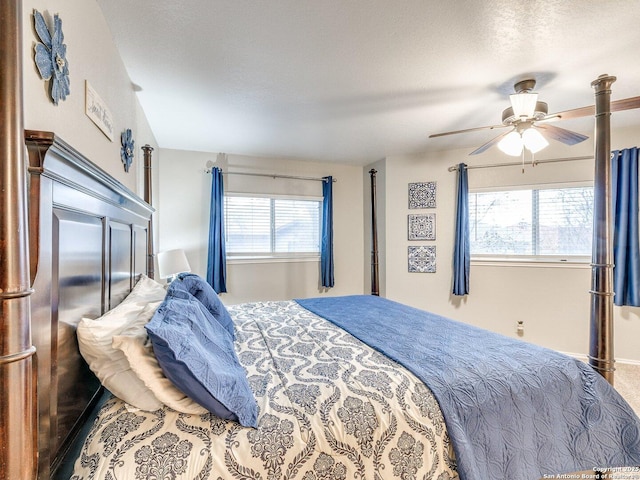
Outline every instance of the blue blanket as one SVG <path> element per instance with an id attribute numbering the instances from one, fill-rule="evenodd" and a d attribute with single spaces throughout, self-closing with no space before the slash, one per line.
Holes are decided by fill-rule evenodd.
<path id="1" fill-rule="evenodd" d="M 303 307 L 330 321 L 413 372 L 432 390 L 441 407 L 456 456 L 459 474 L 462 480 L 536 480 L 544 476 L 603 467 L 640 466 L 640 420 L 615 390 L 587 364 L 557 352 L 500 335 L 378 297 L 368 295 L 295 300 Z"/>

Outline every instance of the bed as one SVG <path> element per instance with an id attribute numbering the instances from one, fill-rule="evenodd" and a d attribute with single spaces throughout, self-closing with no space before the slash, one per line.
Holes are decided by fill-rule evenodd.
<path id="1" fill-rule="evenodd" d="M 68 478 L 73 467 L 75 478 L 248 478 L 285 479 L 396 478 L 474 479 L 473 473 L 463 477 L 450 430 L 435 395 L 410 369 L 382 354 L 379 346 L 366 346 L 356 330 L 350 333 L 335 323 L 340 321 L 315 313 L 296 302 L 268 302 L 229 307 L 236 337 L 234 347 L 257 407 L 255 428 L 205 412 L 182 413 L 168 406 L 149 411 L 133 407 L 119 398 L 109 396 L 81 357 L 75 333 L 82 318 L 98 319 L 126 303 L 140 282 L 148 282 L 151 207 L 51 132 L 26 131 L 29 171 L 28 192 L 30 236 L 27 242 L 31 268 L 27 270 L 33 287 L 29 323 L 34 349 L 1 359 L 15 366 L 28 365 L 11 381 L 25 391 L 15 411 L 20 412 L 22 431 L 13 416 L 0 419 L 3 431 L 38 433 L 32 442 L 25 434 L 18 447 L 10 449 L 25 467 L 11 465 L 6 471 L 27 471 L 34 462 L 38 479 Z M 595 464 L 575 463 L 575 469 L 640 464 L 637 416 L 596 377 L 588 376 L 588 382 L 597 384 L 596 406 L 605 390 L 607 407 L 584 410 L 586 427 L 600 419 L 602 412 L 616 409 L 627 428 L 604 432 L 611 445 L 622 445 L 625 456 Z M 167 298 L 143 302 L 138 314 L 153 318 Z M 538 469 L 522 478 L 564 473 Z M 36 478 L 34 471 L 14 478 Z M 37 428 L 29 428 L 29 421 L 37 421 Z M 29 402 L 30 391 L 38 400 Z M 500 465 L 515 461 L 507 457 Z"/>
<path id="2" fill-rule="evenodd" d="M 170 284 L 163 302 L 153 293 L 148 304 L 137 299 L 139 307 L 128 318 L 138 317 L 138 325 L 112 337 L 112 351 L 103 355 L 110 368 L 124 354 L 129 366 L 159 398 L 173 396 L 161 409 L 131 407 L 142 397 L 127 379 L 123 398 L 130 394 L 132 400 L 110 399 L 101 410 L 75 464 L 73 480 L 105 478 L 217 478 L 276 479 L 417 478 L 442 480 L 494 478 L 531 479 L 603 466 L 622 467 L 640 463 L 640 420 L 611 386 L 587 364 L 558 353 L 501 336 L 378 297 L 362 295 L 234 305 L 228 309 L 232 335 L 227 335 L 241 372 L 221 388 L 204 378 L 216 371 L 225 377 L 232 367 L 218 368 L 208 359 L 219 337 L 227 333 L 221 325 L 205 340 L 201 340 L 201 326 L 216 322 L 219 314 L 205 315 L 219 299 L 205 281 L 190 273 Z M 216 404 L 197 412 L 198 405 L 173 404 L 193 398 L 206 405 L 199 392 L 180 382 L 191 373 L 237 416 L 216 412 Z M 174 359 L 163 363 L 165 344 L 155 342 L 159 324 L 175 322 L 181 326 L 171 348 L 178 360 L 191 366 L 173 378 Z M 127 323 L 113 317 L 82 322 L 77 329 L 83 353 L 87 328 L 103 329 L 105 323 Z M 182 281 L 200 286 L 187 289 L 199 298 L 184 296 Z M 165 392 L 173 383 L 190 396 Z M 172 380 L 163 386 L 154 385 L 163 372 Z M 151 281 L 143 277 L 132 293 L 137 297 L 141 286 Z M 246 380 L 249 393 L 245 399 L 238 384 Z M 198 301 L 204 288 L 213 301 Z M 156 366 L 142 367 L 156 356 Z M 85 354 L 93 370 L 95 362 Z"/>

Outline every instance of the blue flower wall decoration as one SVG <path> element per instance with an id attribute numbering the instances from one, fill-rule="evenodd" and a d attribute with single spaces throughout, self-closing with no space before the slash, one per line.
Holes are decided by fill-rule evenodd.
<path id="1" fill-rule="evenodd" d="M 62 30 L 62 22 L 57 14 L 54 15 L 53 33 L 50 32 L 41 13 L 34 9 L 34 17 L 35 29 L 42 43 L 36 43 L 35 48 L 35 62 L 42 79 L 47 80 L 51 80 L 50 87 L 50 94 L 54 104 L 57 105 L 60 99 L 65 100 L 67 95 L 70 94 L 70 87 L 68 63 L 66 59 L 66 45 L 63 43 L 64 37 Z"/>
<path id="2" fill-rule="evenodd" d="M 131 129 L 125 129 L 121 134 L 121 142 L 122 146 L 121 151 L 121 159 L 124 165 L 125 172 L 128 172 L 131 164 L 133 160 L 134 152 L 134 141 L 132 137 L 132 133 Z"/>

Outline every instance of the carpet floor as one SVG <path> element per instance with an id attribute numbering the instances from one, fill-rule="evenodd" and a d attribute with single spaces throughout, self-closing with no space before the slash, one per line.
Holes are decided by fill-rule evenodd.
<path id="1" fill-rule="evenodd" d="M 614 387 L 632 407 L 636 413 L 640 416 L 640 365 L 616 362 L 614 376 Z"/>

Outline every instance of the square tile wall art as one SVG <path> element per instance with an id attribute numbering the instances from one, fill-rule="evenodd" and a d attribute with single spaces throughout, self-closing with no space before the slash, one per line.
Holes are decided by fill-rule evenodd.
<path id="1" fill-rule="evenodd" d="M 408 246 L 408 272 L 413 273 L 436 273 L 436 246 Z"/>
<path id="2" fill-rule="evenodd" d="M 436 182 L 427 182 L 409 183 L 409 209 L 434 208 L 436 207 Z"/>
<path id="3" fill-rule="evenodd" d="M 431 213 L 429 214 L 408 214 L 408 240 L 436 240 L 436 213 Z"/>

